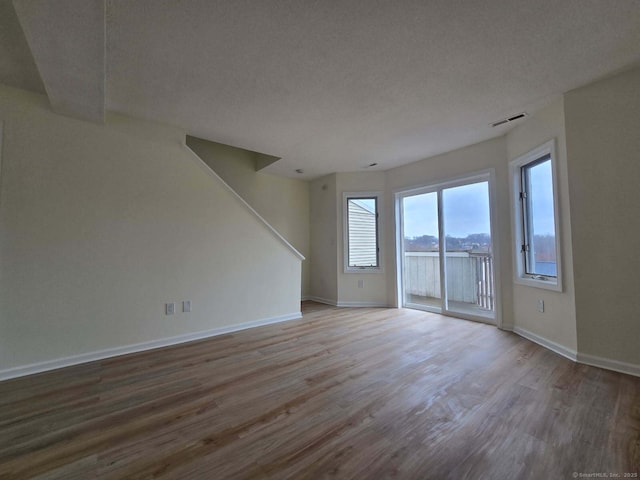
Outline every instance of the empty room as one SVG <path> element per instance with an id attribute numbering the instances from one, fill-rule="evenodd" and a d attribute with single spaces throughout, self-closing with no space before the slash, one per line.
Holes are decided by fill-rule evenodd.
<path id="1" fill-rule="evenodd" d="M 342 1 L 0 0 L 0 479 L 524 479 L 637 478 L 640 473 L 640 32 L 640 0 Z"/>

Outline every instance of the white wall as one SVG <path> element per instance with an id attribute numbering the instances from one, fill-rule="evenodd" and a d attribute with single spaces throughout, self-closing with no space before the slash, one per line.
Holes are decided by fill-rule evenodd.
<path id="1" fill-rule="evenodd" d="M 561 97 L 549 105 L 529 117 L 520 125 L 506 135 L 508 162 L 552 139 L 556 139 L 556 168 L 561 227 L 559 233 L 561 241 L 561 253 L 563 280 L 563 292 L 558 292 L 515 284 L 513 286 L 513 300 L 514 326 L 560 345 L 575 353 L 577 346 L 571 226 L 565 131 L 564 104 Z M 538 312 L 537 307 L 538 300 L 544 300 L 545 313 Z M 512 236 L 510 243 L 512 247 L 510 254 L 513 258 L 515 241 Z M 514 276 L 513 271 L 508 278 L 511 280 Z"/>
<path id="2" fill-rule="evenodd" d="M 302 296 L 308 296 L 310 291 L 309 264 L 310 243 L 309 200 L 309 182 L 286 177 L 277 176 L 255 171 L 256 153 L 213 142 L 188 137 L 187 145 L 195 151 L 205 163 L 209 166 L 306 258 L 302 264 Z"/>
<path id="3" fill-rule="evenodd" d="M 392 247 L 387 249 L 387 265 L 388 263 L 387 286 L 390 304 L 397 302 L 397 275 L 395 263 L 395 211 L 393 207 L 393 192 L 441 182 L 465 176 L 488 169 L 493 169 L 495 173 L 496 216 L 493 220 L 497 238 L 493 238 L 496 262 L 500 264 L 500 277 L 501 281 L 499 310 L 502 315 L 502 323 L 505 328 L 510 328 L 513 323 L 512 313 L 511 248 L 508 173 L 505 141 L 504 136 L 440 155 L 411 164 L 388 170 L 386 180 L 389 199 L 387 208 L 388 224 L 386 243 Z"/>
<path id="4" fill-rule="evenodd" d="M 567 93 L 565 97 L 565 108 L 571 203 L 571 223 L 573 242 L 578 349 L 580 353 L 631 364 L 640 372 L 640 264 L 638 252 L 640 237 L 640 67 L 636 69 Z"/>
<path id="5" fill-rule="evenodd" d="M 184 146 L 184 133 L 173 128 L 112 115 L 103 126 L 52 114 L 44 97 L 0 86 L 0 122 L 5 121 L 0 202 L 0 370 L 118 347 L 299 312 L 301 266 L 298 258 L 219 183 L 208 175 L 193 153 Z M 164 316 L 164 302 L 193 300 L 193 313 Z"/>
<path id="6" fill-rule="evenodd" d="M 337 251 L 337 212 L 336 175 L 332 174 L 315 180 L 310 183 L 310 212 L 311 249 L 310 260 L 311 265 L 310 298 L 335 305 L 338 299 L 338 293 L 337 274 L 338 270 Z"/>

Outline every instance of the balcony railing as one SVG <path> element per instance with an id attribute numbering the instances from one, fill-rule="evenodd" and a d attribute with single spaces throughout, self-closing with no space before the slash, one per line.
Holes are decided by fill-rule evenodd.
<path id="1" fill-rule="evenodd" d="M 495 294 L 495 289 L 493 281 L 493 260 L 491 254 L 487 253 L 459 252 L 446 252 L 446 270 L 448 301 L 476 306 L 484 310 L 494 310 Z M 415 297 L 423 297 L 439 299 L 441 295 L 440 274 L 440 258 L 438 252 L 405 252 L 405 293 Z"/>
<path id="2" fill-rule="evenodd" d="M 480 307 L 489 310 L 494 310 L 495 293 L 493 280 L 494 276 L 493 267 L 493 259 L 490 254 L 482 253 L 470 253 L 470 259 L 476 263 L 475 269 L 476 271 L 476 283 L 478 287 L 478 296 L 476 304 Z"/>

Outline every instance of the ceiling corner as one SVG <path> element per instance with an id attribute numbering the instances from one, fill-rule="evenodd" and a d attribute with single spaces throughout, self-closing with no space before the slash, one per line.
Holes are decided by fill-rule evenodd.
<path id="1" fill-rule="evenodd" d="M 105 0 L 13 0 L 15 10 L 43 82 L 53 110 L 57 113 L 98 123 L 104 123 L 105 117 L 106 31 L 106 23 Z"/>

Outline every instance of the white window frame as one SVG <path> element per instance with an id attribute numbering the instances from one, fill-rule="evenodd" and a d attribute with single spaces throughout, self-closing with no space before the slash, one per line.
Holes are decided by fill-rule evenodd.
<path id="1" fill-rule="evenodd" d="M 2 201 L 2 164 L 3 151 L 4 129 L 4 121 L 0 120 L 0 205 Z"/>
<path id="2" fill-rule="evenodd" d="M 513 222 L 514 254 L 514 282 L 521 285 L 562 292 L 562 270 L 560 222 L 560 213 L 558 197 L 557 162 L 555 144 L 555 138 L 544 144 L 516 158 L 510 162 L 510 168 Z M 521 190 L 522 168 L 547 156 L 551 157 L 551 165 L 555 234 L 556 263 L 557 277 L 527 274 L 525 263 L 525 252 L 522 251 L 522 247 L 525 243 L 524 213 L 521 198 Z"/>
<path id="3" fill-rule="evenodd" d="M 382 202 L 382 192 L 343 192 L 343 253 L 344 273 L 382 273 L 383 256 L 382 225 L 382 217 L 380 213 Z M 357 199 L 360 198 L 365 199 L 376 198 L 376 226 L 377 248 L 377 260 L 378 266 L 371 266 L 355 267 L 349 266 L 349 247 L 348 212 L 348 199 Z"/>

